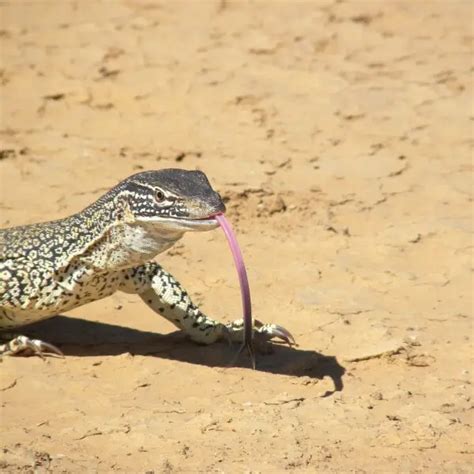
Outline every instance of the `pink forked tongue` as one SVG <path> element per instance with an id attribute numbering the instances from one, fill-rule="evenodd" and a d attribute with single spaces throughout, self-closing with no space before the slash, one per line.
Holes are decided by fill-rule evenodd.
<path id="1" fill-rule="evenodd" d="M 247 274 L 242 255 L 234 233 L 230 224 L 224 216 L 223 214 L 217 214 L 215 217 L 225 234 L 232 252 L 235 265 L 237 269 L 240 284 L 242 301 L 244 326 L 244 341 L 237 355 L 241 353 L 244 348 L 248 349 L 252 361 L 252 365 L 255 370 L 255 359 L 252 341 L 253 333 L 253 329 L 250 292 Z"/>

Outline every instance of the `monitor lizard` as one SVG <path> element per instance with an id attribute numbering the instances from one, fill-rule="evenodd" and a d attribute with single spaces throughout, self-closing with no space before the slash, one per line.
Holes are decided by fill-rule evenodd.
<path id="1" fill-rule="evenodd" d="M 156 255 L 168 249 L 188 231 L 206 231 L 219 227 L 214 215 L 225 211 L 225 206 L 219 194 L 215 192 L 203 172 L 178 169 L 165 169 L 139 172 L 122 181 L 85 209 L 64 219 L 0 230 L 0 331 L 15 329 L 27 324 L 46 319 L 120 291 L 138 294 L 149 307 L 179 328 L 195 342 L 209 344 L 222 339 L 239 342 L 243 339 L 243 323 L 241 319 L 225 324 L 208 317 L 192 301 L 186 291 L 174 277 L 153 260 Z M 36 354 L 42 357 L 47 353 L 63 355 L 59 349 L 50 343 L 20 335 L 10 336 L 8 341 L 0 346 L 0 355 Z M 290 344 L 295 340 L 288 331 L 276 324 L 263 324 L 257 321 L 253 329 L 256 342 L 267 342 L 277 337 Z"/>

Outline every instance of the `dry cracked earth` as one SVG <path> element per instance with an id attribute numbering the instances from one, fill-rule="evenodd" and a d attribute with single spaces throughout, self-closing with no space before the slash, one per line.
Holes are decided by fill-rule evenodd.
<path id="1" fill-rule="evenodd" d="M 227 367 L 237 348 L 195 346 L 132 295 L 117 294 L 24 330 L 61 347 L 67 358 L 6 357 L 0 364 L 1 468 L 2 472 L 70 473 L 279 472 L 472 472 L 473 450 L 472 268 L 473 8 L 469 1 L 211 1 L 56 1 L 2 1 L 1 22 L 0 225 L 6 227 L 54 219 L 80 211 L 121 179 L 139 170 L 175 167 L 203 170 L 225 199 L 247 263 L 256 317 L 291 329 L 299 344 L 295 349 L 276 344 L 272 353 L 259 356 L 257 372 L 243 356 L 235 367 Z M 223 234 L 219 230 L 188 236 L 158 260 L 179 279 L 209 316 L 226 321 L 241 317 L 238 282 Z"/>

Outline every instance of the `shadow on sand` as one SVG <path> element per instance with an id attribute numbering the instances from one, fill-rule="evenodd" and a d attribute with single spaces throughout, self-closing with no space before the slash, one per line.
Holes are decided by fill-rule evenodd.
<path id="1" fill-rule="evenodd" d="M 230 347 L 224 343 L 202 346 L 187 340 L 180 330 L 168 335 L 162 335 L 121 326 L 69 317 L 59 316 L 21 328 L 21 333 L 59 346 L 67 356 L 111 356 L 129 352 L 135 355 L 144 355 L 215 367 L 228 367 L 239 346 Z M 257 370 L 269 373 L 295 376 L 299 377 L 304 376 L 320 379 L 330 377 L 334 384 L 334 390 L 326 392 L 325 397 L 343 389 L 342 377 L 346 371 L 333 356 L 327 356 L 315 351 L 292 348 L 279 344 L 273 344 L 271 354 L 257 355 Z M 250 360 L 244 352 L 233 365 L 240 367 L 250 367 Z"/>

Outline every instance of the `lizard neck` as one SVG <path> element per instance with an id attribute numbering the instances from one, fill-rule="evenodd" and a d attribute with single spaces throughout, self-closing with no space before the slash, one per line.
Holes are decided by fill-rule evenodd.
<path id="1" fill-rule="evenodd" d="M 104 233 L 103 237 L 87 250 L 86 255 L 82 255 L 82 259 L 90 264 L 96 269 L 109 271 L 122 269 L 140 265 L 152 259 L 160 253 L 168 249 L 178 241 L 183 236 L 183 232 L 170 231 L 151 224 L 122 222 L 111 227 Z"/>
<path id="2" fill-rule="evenodd" d="M 173 231 L 159 227 L 155 224 L 139 223 L 126 223 L 117 228 L 112 230 L 112 234 L 116 234 L 113 238 L 120 242 L 119 246 L 127 253 L 130 259 L 138 259 L 143 263 L 153 258 L 158 254 L 168 249 L 183 237 L 184 232 Z"/>

